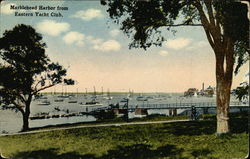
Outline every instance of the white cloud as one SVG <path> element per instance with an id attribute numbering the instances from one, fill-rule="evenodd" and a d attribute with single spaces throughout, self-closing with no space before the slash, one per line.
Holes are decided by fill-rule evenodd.
<path id="1" fill-rule="evenodd" d="M 208 42 L 206 41 L 201 41 L 197 43 L 198 48 L 199 47 L 203 47 L 208 46 Z"/>
<path id="2" fill-rule="evenodd" d="M 121 49 L 121 47 L 120 43 L 114 40 L 109 40 L 107 41 L 102 43 L 98 45 L 95 45 L 94 48 L 96 50 L 107 52 L 108 51 L 117 51 Z"/>
<path id="3" fill-rule="evenodd" d="M 85 21 L 88 21 L 93 19 L 95 18 L 99 19 L 97 18 L 102 18 L 103 16 L 101 10 L 91 8 L 91 9 L 77 11 L 72 17 L 77 18 L 79 18 Z"/>
<path id="4" fill-rule="evenodd" d="M 114 29 L 109 32 L 109 34 L 113 37 L 115 37 L 120 34 L 118 33 L 121 32 L 117 29 Z"/>
<path id="5" fill-rule="evenodd" d="M 92 43 L 90 44 L 95 44 L 95 45 L 99 44 L 103 42 L 103 39 L 99 38 L 96 39 L 92 36 L 87 36 L 86 38 L 88 42 Z"/>
<path id="6" fill-rule="evenodd" d="M 204 41 L 199 41 L 201 42 L 194 43 L 185 50 L 192 50 L 206 47 L 207 45 L 208 47 L 208 42 Z"/>
<path id="7" fill-rule="evenodd" d="M 190 44 L 192 40 L 188 38 L 178 38 L 176 39 L 172 39 L 167 41 L 165 44 L 166 47 L 169 48 L 177 50 L 184 48 Z"/>
<path id="8" fill-rule="evenodd" d="M 63 38 L 63 41 L 67 44 L 74 44 L 78 46 L 83 46 L 84 44 L 84 34 L 77 32 L 71 32 L 67 33 Z"/>
<path id="9" fill-rule="evenodd" d="M 1 14 L 10 14 L 14 13 L 14 10 L 11 10 L 10 7 L 12 5 L 17 5 L 13 3 L 10 3 L 6 4 L 2 3 L 1 6 Z"/>
<path id="10" fill-rule="evenodd" d="M 166 56 L 170 53 L 168 51 L 162 50 L 157 53 L 162 56 Z"/>
<path id="11" fill-rule="evenodd" d="M 47 34 L 52 36 L 56 36 L 62 33 L 63 32 L 65 32 L 69 30 L 70 26 L 68 23 L 62 22 L 57 22 L 53 20 L 43 20 L 43 21 L 38 23 L 37 26 L 36 26 L 39 32 Z"/>

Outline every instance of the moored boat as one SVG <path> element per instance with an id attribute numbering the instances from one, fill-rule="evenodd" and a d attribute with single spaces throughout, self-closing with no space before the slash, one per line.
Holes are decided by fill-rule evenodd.
<path id="1" fill-rule="evenodd" d="M 61 99 L 55 99 L 54 102 L 63 102 L 65 100 Z"/>
<path id="2" fill-rule="evenodd" d="M 138 101 L 147 101 L 148 99 L 142 96 L 139 96 L 135 99 Z"/>
<path id="3" fill-rule="evenodd" d="M 71 100 L 69 101 L 67 102 L 69 103 L 77 103 L 77 100 Z"/>
<path id="4" fill-rule="evenodd" d="M 100 106 L 104 105 L 96 101 L 90 101 L 92 102 L 87 102 L 85 103 L 81 102 L 80 105 L 85 106 Z"/>
<path id="5" fill-rule="evenodd" d="M 42 102 L 37 104 L 39 105 L 50 105 L 51 104 L 50 101 L 46 100 L 42 101 L 40 101 Z"/>

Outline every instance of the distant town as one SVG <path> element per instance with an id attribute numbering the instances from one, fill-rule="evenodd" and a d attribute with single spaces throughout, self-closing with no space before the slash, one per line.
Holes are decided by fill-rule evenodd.
<path id="1" fill-rule="evenodd" d="M 200 90 L 196 88 L 189 88 L 186 92 L 185 90 L 184 95 L 185 97 L 200 96 L 213 97 L 215 94 L 215 87 L 208 86 L 205 90 L 204 83 L 202 83 L 202 87 L 201 90 Z"/>

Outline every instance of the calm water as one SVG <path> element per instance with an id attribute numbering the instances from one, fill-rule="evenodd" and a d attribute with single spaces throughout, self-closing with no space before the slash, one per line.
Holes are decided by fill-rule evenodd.
<path id="1" fill-rule="evenodd" d="M 93 99 L 91 95 L 86 96 L 82 95 L 73 96 L 69 98 L 61 98 L 56 95 L 45 95 L 46 99 L 37 99 L 32 101 L 31 108 L 31 116 L 43 113 L 51 115 L 56 115 L 70 113 L 83 112 L 90 111 L 93 109 L 99 108 L 100 106 L 95 106 L 87 107 L 79 103 L 84 103 L 89 102 Z M 194 97 L 188 98 L 182 97 L 182 94 L 174 94 L 163 93 L 159 94 L 143 94 L 144 97 L 148 97 L 148 101 L 136 101 L 137 96 L 135 95 L 129 98 L 129 105 L 154 104 L 179 103 L 186 103 L 209 102 L 215 102 L 215 97 Z M 0 110 L 0 133 L 11 133 L 20 131 L 22 126 L 22 115 L 18 112 L 10 110 Z M 39 127 L 48 125 L 52 125 L 68 123 L 86 122 L 97 120 L 92 116 L 88 115 L 82 115 L 84 116 L 79 116 L 55 118 L 35 120 L 30 120 L 30 127 Z M 101 107 L 108 107 L 109 104 L 115 104 L 119 103 L 120 107 L 124 105 L 124 102 L 121 102 L 122 98 L 127 97 L 127 94 L 111 94 L 112 99 L 110 100 L 106 99 L 106 95 L 101 96 L 97 96 L 96 101 L 100 102 L 102 105 Z M 167 109 L 163 110 L 148 110 L 148 114 L 161 114 L 168 115 L 169 111 Z M 51 105 L 40 105 L 45 101 L 49 101 Z M 136 117 L 133 111 L 129 115 L 130 118 Z M 178 115 L 179 114 L 187 110 L 181 109 L 183 110 L 177 110 Z M 215 113 L 215 110 L 211 109 L 209 113 Z M 233 97 L 230 101 L 236 101 Z"/>

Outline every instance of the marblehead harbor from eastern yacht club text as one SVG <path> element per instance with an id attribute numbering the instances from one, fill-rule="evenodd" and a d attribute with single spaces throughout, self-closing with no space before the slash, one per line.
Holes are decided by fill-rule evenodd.
<path id="1" fill-rule="evenodd" d="M 67 10 L 70 8 L 66 7 L 57 6 L 55 7 L 56 6 L 52 6 L 46 5 L 48 6 L 40 5 L 36 5 L 32 6 L 26 5 L 17 5 L 19 6 L 15 5 L 10 5 L 10 10 L 30 10 L 28 11 L 37 10 L 42 10 L 42 11 L 46 10 L 50 11 L 55 10 Z"/>

